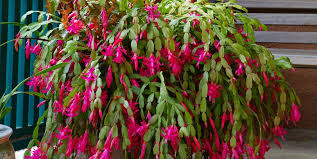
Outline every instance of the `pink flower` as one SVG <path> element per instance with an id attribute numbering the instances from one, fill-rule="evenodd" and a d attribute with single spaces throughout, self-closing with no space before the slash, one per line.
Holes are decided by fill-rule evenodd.
<path id="1" fill-rule="evenodd" d="M 63 108 L 64 109 L 62 104 L 58 101 L 55 101 L 52 107 L 54 108 L 54 112 L 56 113 L 56 112 L 60 113 L 63 112 Z"/>
<path id="2" fill-rule="evenodd" d="M 75 138 L 71 138 L 71 136 L 68 142 L 68 146 L 65 154 L 67 156 L 65 157 L 70 157 L 76 144 L 77 144 L 77 135 Z"/>
<path id="3" fill-rule="evenodd" d="M 107 30 L 108 21 L 108 17 L 105 11 L 104 12 L 104 8 L 101 12 L 102 16 L 103 26 L 103 37 L 105 41 L 107 37 L 106 29 Z"/>
<path id="4" fill-rule="evenodd" d="M 95 81 L 97 77 L 97 76 L 93 74 L 94 70 L 94 67 L 92 67 L 89 71 L 89 72 L 84 74 L 80 77 L 83 77 L 81 78 L 87 81 L 87 83 L 90 83 L 91 81 Z"/>
<path id="5" fill-rule="evenodd" d="M 125 95 L 127 95 L 128 91 L 128 87 L 124 80 L 123 81 L 124 75 L 124 73 L 122 73 L 120 77 L 120 81 L 121 83 L 124 87 L 125 91 Z"/>
<path id="6" fill-rule="evenodd" d="M 239 66 L 237 70 L 235 72 L 236 75 L 239 76 L 245 72 L 243 68 L 244 68 L 243 65 L 243 63 L 239 60 L 237 58 L 236 62 L 237 62 Z"/>
<path id="7" fill-rule="evenodd" d="M 145 152 L 146 148 L 146 142 L 143 142 L 142 145 L 141 154 L 140 155 L 140 159 L 144 159 Z"/>
<path id="8" fill-rule="evenodd" d="M 42 79 L 42 77 L 40 76 L 36 76 L 30 79 L 30 80 L 26 82 L 26 85 L 28 85 L 30 89 L 33 85 L 33 89 L 36 93 L 38 91 L 38 87 L 40 86 Z"/>
<path id="9" fill-rule="evenodd" d="M 150 23 L 149 17 L 150 18 L 153 20 L 153 21 L 160 16 L 160 12 L 158 11 L 157 10 L 157 5 L 156 4 L 153 6 L 146 6 L 146 8 L 144 10 L 148 11 L 148 17 L 146 17 L 148 23 Z"/>
<path id="10" fill-rule="evenodd" d="M 192 50 L 190 48 L 189 43 L 187 43 L 183 51 L 184 59 L 186 62 L 191 62 L 192 60 Z"/>
<path id="11" fill-rule="evenodd" d="M 57 44 L 58 46 L 62 46 L 64 43 L 64 41 L 62 40 L 57 40 Z"/>
<path id="12" fill-rule="evenodd" d="M 213 83 L 209 83 L 211 84 L 208 84 L 208 92 L 209 100 L 217 98 L 221 96 L 221 89 L 222 89 L 221 85 L 217 85 Z"/>
<path id="13" fill-rule="evenodd" d="M 197 138 L 195 136 L 193 137 L 194 141 L 194 142 L 198 149 L 199 151 L 201 149 L 200 144 Z"/>
<path id="14" fill-rule="evenodd" d="M 34 46 L 31 46 L 31 52 L 37 54 L 35 55 L 39 55 L 39 53 L 40 53 L 42 49 L 40 45 L 41 44 L 38 44 Z"/>
<path id="15" fill-rule="evenodd" d="M 90 87 L 86 87 L 88 88 L 84 91 L 83 95 L 83 99 L 82 110 L 84 112 L 86 112 L 87 109 L 90 105 L 91 100 L 90 102 L 90 100 L 92 91 Z"/>
<path id="16" fill-rule="evenodd" d="M 113 62 L 123 64 L 121 63 L 125 62 L 125 58 L 123 57 L 123 53 L 126 54 L 126 51 L 123 47 L 119 46 L 116 48 L 115 59 L 114 57 Z"/>
<path id="17" fill-rule="evenodd" d="M 223 130 L 226 120 L 227 120 L 227 116 L 226 113 L 223 113 L 222 119 L 221 122 L 221 127 Z"/>
<path id="18" fill-rule="evenodd" d="M 27 50 L 25 50 L 26 58 L 29 59 L 31 51 L 31 46 L 29 38 L 26 43 L 25 49 Z"/>
<path id="19" fill-rule="evenodd" d="M 87 45 L 91 50 L 92 48 L 93 50 L 92 45 L 94 45 L 94 50 L 97 50 L 98 46 L 98 45 L 93 35 L 89 34 L 88 36 L 89 40 Z"/>
<path id="20" fill-rule="evenodd" d="M 61 140 L 67 139 L 67 138 L 71 137 L 72 130 L 67 127 L 69 126 L 63 127 L 63 126 L 62 124 L 60 128 L 58 128 L 59 133 L 57 135 L 56 133 L 56 138 L 60 139 Z"/>
<path id="21" fill-rule="evenodd" d="M 220 42 L 218 40 L 214 40 L 214 45 L 217 50 L 220 51 Z"/>
<path id="22" fill-rule="evenodd" d="M 176 153 L 178 149 L 179 135 L 178 137 L 179 132 L 178 128 L 174 125 L 171 125 L 169 126 L 165 129 L 166 128 L 162 128 L 163 134 L 161 132 L 161 135 L 164 139 L 165 137 L 165 142 L 166 144 L 169 139 L 171 145 L 175 152 L 176 150 Z"/>
<path id="23" fill-rule="evenodd" d="M 37 109 L 38 108 L 45 104 L 46 100 L 45 100 L 41 102 L 37 105 Z"/>
<path id="24" fill-rule="evenodd" d="M 21 37 L 21 33 L 19 31 L 16 36 L 15 43 L 14 42 L 15 49 L 18 53 L 19 47 L 19 41 Z"/>
<path id="25" fill-rule="evenodd" d="M 89 123 L 91 123 L 92 122 L 94 127 L 96 127 L 96 125 L 98 121 L 98 114 L 101 119 L 102 117 L 102 113 L 100 109 L 95 108 L 90 114 L 89 119 Z"/>
<path id="26" fill-rule="evenodd" d="M 40 146 L 34 150 L 32 152 L 31 156 L 25 156 L 26 159 L 47 159 L 46 153 L 44 151 L 41 146 L 41 144 L 39 144 Z"/>
<path id="27" fill-rule="evenodd" d="M 136 72 L 138 69 L 138 60 L 142 58 L 141 57 L 137 57 L 139 56 L 135 53 L 133 53 L 133 57 L 130 59 L 134 62 L 135 70 Z"/>
<path id="28" fill-rule="evenodd" d="M 197 62 L 196 67 L 199 68 L 200 61 L 201 62 L 205 63 L 205 61 L 212 55 L 208 52 L 207 52 L 200 48 L 201 49 L 197 49 L 196 53 L 195 51 L 195 56 L 198 56 L 194 58 Z"/>
<path id="29" fill-rule="evenodd" d="M 106 60 L 108 56 L 113 56 L 113 45 L 111 45 L 107 46 L 105 49 L 104 47 L 106 46 L 100 46 L 104 49 L 106 50 L 105 51 L 101 51 L 102 55 L 104 55 L 104 60 Z"/>
<path id="30" fill-rule="evenodd" d="M 144 36 L 145 39 L 147 39 L 147 31 L 145 30 L 143 32 L 142 30 L 140 34 L 140 38 L 141 40 Z"/>
<path id="31" fill-rule="evenodd" d="M 136 87 L 140 87 L 140 86 L 136 79 L 131 79 L 131 81 L 132 85 Z"/>
<path id="32" fill-rule="evenodd" d="M 110 66 L 109 65 L 106 79 L 107 86 L 109 89 L 113 80 L 112 71 L 112 67 Z"/>
<path id="33" fill-rule="evenodd" d="M 84 24 L 79 20 L 77 20 L 74 18 L 73 17 L 69 25 L 67 27 L 66 25 L 66 30 L 71 34 L 79 34 L 80 31 L 84 28 Z"/>
<path id="34" fill-rule="evenodd" d="M 292 107 L 290 120 L 294 122 L 294 124 L 300 120 L 301 116 L 300 112 L 297 105 L 296 104 L 292 104 Z"/>
<path id="35" fill-rule="evenodd" d="M 111 153 L 113 144 L 112 146 L 111 141 L 111 137 L 113 129 L 112 127 L 110 131 L 108 134 L 108 136 L 104 145 L 103 151 L 104 150 L 100 157 L 100 158 L 105 159 L 111 159 Z"/>
<path id="36" fill-rule="evenodd" d="M 88 131 L 86 130 L 83 136 L 81 136 L 78 140 L 77 149 L 80 153 L 81 152 L 85 153 L 87 149 L 88 143 Z"/>
<path id="37" fill-rule="evenodd" d="M 80 102 L 81 103 L 80 93 L 78 93 L 71 99 L 70 103 L 72 103 L 66 108 L 66 112 L 65 115 L 70 117 L 74 117 L 78 115 L 80 113 L 78 112 L 81 108 Z"/>
<path id="38" fill-rule="evenodd" d="M 144 64 L 146 66 L 148 75 L 151 76 L 155 75 L 159 69 L 160 64 L 159 62 L 160 58 L 158 57 L 156 58 L 152 53 L 151 56 L 147 58 L 148 57 L 144 57 L 143 65 Z"/>

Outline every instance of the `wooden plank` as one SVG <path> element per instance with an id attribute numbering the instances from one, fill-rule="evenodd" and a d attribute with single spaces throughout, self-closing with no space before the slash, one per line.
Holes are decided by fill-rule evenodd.
<path id="1" fill-rule="evenodd" d="M 317 42 L 317 32 L 283 32 L 265 31 L 257 31 L 256 30 L 255 35 L 256 42 L 264 42 L 289 43 L 299 43 L 316 44 Z"/>
<path id="2" fill-rule="evenodd" d="M 258 19 L 264 24 L 273 25 L 317 25 L 317 14 L 289 14 L 271 13 L 250 13 L 249 15 Z"/>
<path id="3" fill-rule="evenodd" d="M 298 65 L 304 65 L 317 66 L 317 50 L 308 50 L 290 49 L 281 49 L 271 48 L 270 50 L 275 56 L 277 58 L 281 56 L 285 56 L 289 57 L 293 64 Z"/>
<path id="4" fill-rule="evenodd" d="M 317 1 L 315 0 L 237 0 L 238 4 L 239 4 L 247 8 L 272 8 L 277 9 L 275 8 L 288 9 L 317 9 Z"/>

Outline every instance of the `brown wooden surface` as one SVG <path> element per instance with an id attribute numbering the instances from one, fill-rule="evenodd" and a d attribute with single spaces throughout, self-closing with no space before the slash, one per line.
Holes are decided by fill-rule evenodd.
<path id="1" fill-rule="evenodd" d="M 303 9 L 317 9 L 317 1 L 315 0 L 237 0 L 238 4 L 245 6 L 243 7 L 252 8 L 281 8 L 292 9 L 296 8 Z"/>
<path id="2" fill-rule="evenodd" d="M 289 70 L 283 72 L 288 81 L 293 87 L 296 91 L 302 103 L 302 107 L 300 109 L 302 115 L 302 119 L 300 121 L 298 126 L 304 128 L 316 128 L 317 130 L 317 68 L 297 68 L 295 74 L 294 72 Z"/>
<path id="3" fill-rule="evenodd" d="M 264 24 L 283 25 L 317 25 L 317 18 L 316 14 L 297 14 L 279 13 L 250 13 L 249 15 L 258 19 Z"/>
<path id="4" fill-rule="evenodd" d="M 256 33 L 255 31 L 255 36 L 256 42 L 267 42 L 286 43 L 311 43 L 316 44 L 317 42 L 317 32 L 285 32 L 261 31 L 257 31 Z"/>

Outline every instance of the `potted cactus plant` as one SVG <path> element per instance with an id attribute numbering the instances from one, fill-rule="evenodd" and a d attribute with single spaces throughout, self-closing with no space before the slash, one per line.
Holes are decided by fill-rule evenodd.
<path id="1" fill-rule="evenodd" d="M 22 39 L 37 39 L 36 43 L 26 42 L 26 58 L 31 52 L 38 55 L 34 63 L 35 73 L 59 64 L 66 64 L 61 67 L 31 78 L 28 84 L 44 98 L 48 108 L 41 119 L 46 118 L 46 130 L 43 138 L 38 142 L 36 128 L 29 147 L 38 146 L 36 150 L 26 152 L 27 158 L 56 158 L 60 157 L 73 158 L 138 158 L 239 158 L 245 156 L 252 159 L 263 158 L 269 147 L 271 138 L 278 144 L 276 138 L 285 136 L 284 127 L 298 121 L 300 117 L 298 106 L 300 102 L 294 91 L 288 84 L 280 71 L 293 68 L 288 58 L 284 57 L 276 59 L 266 47 L 255 44 L 254 31 L 267 29 L 256 19 L 248 16 L 246 9 L 238 5 L 234 1 L 213 3 L 203 0 L 194 1 L 164 0 L 160 2 L 137 0 L 73 0 L 47 0 L 48 13 L 37 11 L 29 11 L 22 19 L 33 13 L 39 14 L 38 22 L 23 26 L 17 36 L 16 42 L 17 48 Z M 47 29 L 53 23 L 59 24 L 57 28 Z M 113 157 L 117 151 L 122 152 L 120 156 Z M 243 25 L 237 25 L 238 20 Z M 55 16 L 57 12 L 61 16 Z"/>

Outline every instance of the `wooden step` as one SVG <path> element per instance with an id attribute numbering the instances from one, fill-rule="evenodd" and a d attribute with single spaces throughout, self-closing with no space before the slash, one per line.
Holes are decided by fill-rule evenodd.
<path id="1" fill-rule="evenodd" d="M 317 1 L 315 0 L 237 0 L 238 4 L 239 4 L 247 8 L 263 8 L 274 9 L 278 8 L 285 9 L 317 9 Z"/>
<path id="2" fill-rule="evenodd" d="M 317 14 L 291 14 L 273 13 L 249 13 L 248 15 L 252 17 L 254 17 L 260 20 L 261 22 L 261 23 L 269 25 L 297 25 L 301 26 L 306 25 L 317 25 Z"/>
<path id="3" fill-rule="evenodd" d="M 256 42 L 279 43 L 298 43 L 317 44 L 317 32 L 287 32 L 269 31 L 257 31 L 256 30 L 255 35 Z"/>
<path id="4" fill-rule="evenodd" d="M 317 50 L 309 50 L 291 49 L 283 49 L 271 48 L 270 50 L 274 55 L 277 58 L 282 56 L 286 56 L 289 57 L 292 63 L 298 66 L 312 66 L 316 65 L 317 67 Z"/>

